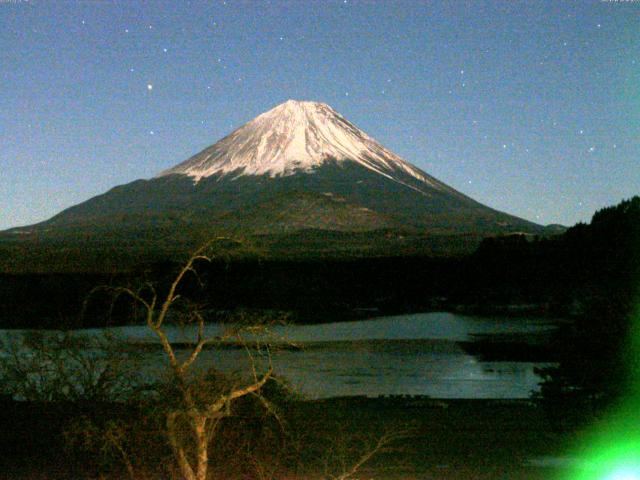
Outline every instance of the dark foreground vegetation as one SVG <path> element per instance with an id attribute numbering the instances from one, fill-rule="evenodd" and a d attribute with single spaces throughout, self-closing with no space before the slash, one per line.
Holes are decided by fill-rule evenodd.
<path id="1" fill-rule="evenodd" d="M 570 443 L 573 435 L 556 431 L 551 427 L 543 411 L 532 403 L 520 401 L 463 400 L 437 401 L 424 398 L 350 398 L 307 402 L 294 400 L 282 405 L 279 420 L 266 416 L 260 406 L 250 402 L 238 406 L 235 416 L 222 425 L 213 444 L 211 478 L 280 479 L 331 479 L 346 475 L 368 453 L 375 453 L 350 478 L 421 479 L 475 479 L 546 480 L 563 471 L 562 467 L 541 465 L 540 459 L 558 454 Z M 2 419 L 7 428 L 1 440 L 5 463 L 0 477 L 40 479 L 93 478 L 129 478 L 122 454 L 115 448 L 115 441 L 125 450 L 136 478 L 179 478 L 171 468 L 171 456 L 168 445 L 161 441 L 162 424 L 134 409 L 119 405 L 86 405 L 21 403 L 2 405 Z M 98 430 L 77 430 L 96 417 L 103 425 L 111 423 L 110 438 L 97 436 Z M 386 436 L 388 443 L 377 449 L 378 441 Z M 127 425 L 126 433 L 117 429 L 117 425 Z"/>

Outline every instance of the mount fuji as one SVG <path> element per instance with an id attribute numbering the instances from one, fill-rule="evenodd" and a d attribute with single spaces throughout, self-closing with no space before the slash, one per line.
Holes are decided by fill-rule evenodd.
<path id="1" fill-rule="evenodd" d="M 488 235 L 513 232 L 540 233 L 544 227 L 485 206 L 429 175 L 390 151 L 324 103 L 289 100 L 258 116 L 203 151 L 147 180 L 139 180 L 120 186 L 61 212 L 47 221 L 28 227 L 13 229 L 12 233 L 51 235 L 95 236 L 102 238 L 183 238 L 194 232 L 204 235 L 220 232 L 247 235 L 268 235 L 299 234 L 304 231 L 324 232 L 328 236 L 349 232 L 408 232 L 423 235 Z"/>

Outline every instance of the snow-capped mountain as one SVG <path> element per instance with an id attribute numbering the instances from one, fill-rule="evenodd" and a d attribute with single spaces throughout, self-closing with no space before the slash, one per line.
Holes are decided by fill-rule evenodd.
<path id="1" fill-rule="evenodd" d="M 346 119 L 327 104 L 316 102 L 289 100 L 255 118 L 212 146 L 183 162 L 163 172 L 158 175 L 182 174 L 193 177 L 196 182 L 205 177 L 230 174 L 234 176 L 250 175 L 287 176 L 302 172 L 309 173 L 326 162 L 353 162 L 401 184 L 405 184 L 397 173 L 402 172 L 436 189 L 455 192 L 444 184 L 429 176 L 384 147 Z"/>
<path id="2" fill-rule="evenodd" d="M 293 233 L 303 231 L 325 231 L 358 232 L 391 230 L 417 233 L 421 235 L 466 233 L 479 235 L 519 231 L 539 233 L 542 227 L 527 221 L 486 207 L 434 178 L 387 149 L 324 103 L 289 100 L 258 116 L 203 151 L 148 180 L 139 180 L 118 187 L 64 211 L 47 221 L 19 232 L 101 232 L 112 238 L 156 238 L 159 231 L 166 240 L 198 231 L 206 236 L 215 232 L 231 232 L 244 235 Z"/>

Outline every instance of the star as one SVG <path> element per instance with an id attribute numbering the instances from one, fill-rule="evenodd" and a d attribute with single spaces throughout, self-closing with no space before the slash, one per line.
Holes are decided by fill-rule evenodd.
<path id="1" fill-rule="evenodd" d="M 166 53 L 168 52 L 168 49 L 167 48 L 163 48 L 163 52 Z"/>
<path id="2" fill-rule="evenodd" d="M 154 131 L 152 130 L 150 131 L 149 132 L 150 135 L 154 135 Z"/>
<path id="3" fill-rule="evenodd" d="M 147 87 L 148 91 L 151 91 L 153 89 L 153 85 L 150 83 L 146 85 L 148 86 Z"/>
<path id="4" fill-rule="evenodd" d="M 592 145 L 589 149 L 589 152 L 593 152 L 595 151 L 595 147 L 593 146 Z"/>
<path id="5" fill-rule="evenodd" d="M 584 130 L 579 130 L 579 134 L 582 135 L 584 134 Z"/>

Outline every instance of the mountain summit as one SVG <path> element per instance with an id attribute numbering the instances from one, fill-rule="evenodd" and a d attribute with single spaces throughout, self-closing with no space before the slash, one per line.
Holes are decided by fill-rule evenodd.
<path id="1" fill-rule="evenodd" d="M 519 231 L 539 234 L 543 227 L 483 205 L 439 181 L 390 151 L 324 103 L 289 100 L 262 114 L 196 155 L 148 180 L 139 180 L 118 187 L 64 211 L 44 223 L 21 229 L 16 233 L 40 232 L 90 235 L 104 235 L 115 238 L 156 240 L 160 231 L 165 241 L 193 236 L 194 232 L 204 237 L 221 232 L 237 235 L 285 235 L 316 232 L 323 240 L 332 236 L 327 232 L 381 232 L 387 239 L 390 232 L 398 232 L 397 239 L 406 235 L 471 234 L 476 236 Z"/>
<path id="2" fill-rule="evenodd" d="M 316 102 L 289 100 L 255 118 L 212 146 L 174 167 L 163 172 L 159 175 L 184 174 L 194 178 L 196 182 L 202 178 L 218 174 L 238 176 L 243 175 L 267 175 L 271 177 L 292 175 L 303 172 L 308 173 L 328 161 L 342 162 L 351 161 L 388 178 L 403 183 L 395 174 L 402 172 L 430 185 L 434 188 L 446 190 L 447 186 L 429 176 L 384 147 L 346 119 L 327 104 Z"/>

